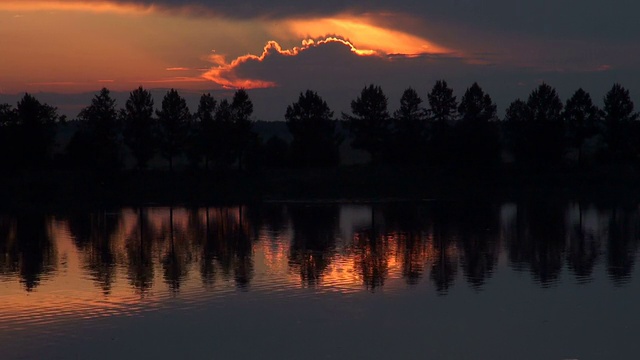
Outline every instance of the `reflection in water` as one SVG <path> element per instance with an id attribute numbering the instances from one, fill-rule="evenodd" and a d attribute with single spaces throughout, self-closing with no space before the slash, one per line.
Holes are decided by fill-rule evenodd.
<path id="1" fill-rule="evenodd" d="M 557 279 L 562 269 L 563 261 L 565 257 L 565 229 L 564 208 L 559 204 L 551 202 L 534 202 L 518 207 L 514 221 L 510 226 L 513 232 L 508 241 L 508 257 L 516 269 L 529 267 L 536 281 L 545 287 L 553 284 Z"/>
<path id="2" fill-rule="evenodd" d="M 113 213 L 104 212 L 102 213 L 83 213 L 70 215 L 66 220 L 69 231 L 74 243 L 81 254 L 84 264 L 84 268 L 87 274 L 102 290 L 105 294 L 109 294 L 111 289 L 112 284 L 115 280 L 117 251 L 114 247 L 116 233 L 120 225 L 121 217 L 121 211 Z"/>
<path id="3" fill-rule="evenodd" d="M 154 270 L 152 254 L 152 246 L 155 235 L 155 231 L 148 217 L 148 212 L 139 207 L 137 219 L 129 231 L 125 234 L 126 276 L 130 285 L 134 287 L 138 293 L 143 294 L 150 290 L 153 284 L 154 274 Z"/>
<path id="4" fill-rule="evenodd" d="M 33 291 L 42 281 L 55 271 L 58 262 L 55 244 L 52 239 L 49 219 L 43 215 L 21 214 L 16 216 L 0 218 L 0 263 L 1 277 L 17 277 L 27 292 Z"/>
<path id="5" fill-rule="evenodd" d="M 313 286 L 320 283 L 324 274 L 335 255 L 336 235 L 339 230 L 338 225 L 339 209 L 337 205 L 316 206 L 292 205 L 288 209 L 293 229 L 293 234 L 289 254 L 289 266 L 300 275 L 302 283 L 309 286 Z"/>
<path id="6" fill-rule="evenodd" d="M 496 270 L 501 252 L 505 254 L 509 265 L 517 271 L 529 271 L 535 281 L 545 288 L 556 283 L 565 266 L 580 284 L 591 281 L 596 264 L 604 260 L 609 278 L 619 286 L 629 281 L 638 249 L 640 226 L 637 208 L 611 208 L 580 203 L 567 205 L 557 202 L 530 201 L 516 204 L 458 203 L 437 202 L 349 207 L 333 204 L 313 205 L 303 204 L 205 208 L 144 208 L 82 213 L 47 215 L 5 215 L 0 218 L 0 275 L 6 279 L 18 279 L 26 291 L 33 291 L 45 279 L 56 282 L 56 269 L 66 260 L 57 256 L 57 243 L 67 236 L 74 246 L 80 266 L 74 270 L 90 280 L 107 296 L 118 279 L 119 268 L 137 294 L 143 295 L 158 285 L 157 275 L 172 293 L 178 293 L 183 283 L 197 273 L 203 286 L 214 287 L 217 282 L 232 280 L 238 289 L 249 289 L 256 272 L 256 255 L 261 259 L 259 266 L 272 269 L 259 274 L 298 280 L 304 287 L 321 287 L 334 282 L 323 282 L 324 276 L 341 276 L 341 282 L 348 281 L 373 291 L 382 287 L 395 273 L 409 285 L 416 285 L 427 275 L 437 291 L 444 294 L 455 284 L 459 271 L 472 288 L 480 291 Z"/>
<path id="7" fill-rule="evenodd" d="M 623 285 L 629 282 L 638 250 L 640 224 L 637 207 L 608 207 L 595 204 L 528 201 L 508 204 L 437 202 L 364 205 L 265 204 L 258 206 L 195 208 L 139 208 L 55 215 L 13 214 L 0 215 L 0 279 L 20 284 L 28 293 L 48 284 L 50 291 L 64 290 L 65 284 L 89 280 L 103 297 L 114 299 L 124 294 L 142 297 L 163 289 L 174 296 L 183 292 L 183 288 L 223 289 L 229 286 L 244 290 L 302 286 L 324 291 L 367 289 L 374 292 L 397 280 L 412 286 L 427 280 L 438 293 L 445 294 L 462 278 L 474 290 L 481 291 L 497 270 L 502 258 L 513 270 L 529 272 L 536 283 L 545 288 L 557 284 L 565 268 L 579 284 L 591 282 L 598 264 L 602 264 L 613 284 Z"/>
<path id="8" fill-rule="evenodd" d="M 638 246 L 638 238 L 639 232 L 638 215 L 637 211 L 621 210 L 614 208 L 609 215 L 607 251 L 607 272 L 616 285 L 621 285 L 625 283 L 629 280 Z"/>

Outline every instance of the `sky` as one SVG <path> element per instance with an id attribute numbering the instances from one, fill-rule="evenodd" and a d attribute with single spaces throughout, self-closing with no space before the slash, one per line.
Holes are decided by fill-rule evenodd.
<path id="1" fill-rule="evenodd" d="M 459 99 L 473 82 L 478 82 L 497 102 L 500 115 L 515 98 L 525 99 L 538 84 L 545 82 L 555 87 L 564 101 L 580 87 L 590 92 L 597 104 L 616 81 L 629 89 L 636 104 L 640 99 L 640 29 L 636 21 L 640 3 L 630 0 L 548 0 L 354 1 L 327 0 L 308 4 L 290 0 L 261 1 L 181 0 L 146 1 L 0 0 L 0 103 L 15 103 L 24 92 L 29 92 L 73 118 L 101 87 L 109 87 L 122 107 L 129 92 L 139 86 L 152 89 L 157 105 L 167 88 L 178 88 L 194 108 L 201 93 L 210 92 L 218 99 L 231 97 L 236 88 L 246 88 L 255 104 L 255 120 L 282 120 L 287 106 L 296 100 L 300 92 L 312 89 L 325 99 L 337 115 L 349 111 L 349 104 L 367 84 L 379 84 L 388 96 L 390 110 L 397 108 L 403 90 L 412 86 L 424 100 L 436 80 L 446 79 Z"/>

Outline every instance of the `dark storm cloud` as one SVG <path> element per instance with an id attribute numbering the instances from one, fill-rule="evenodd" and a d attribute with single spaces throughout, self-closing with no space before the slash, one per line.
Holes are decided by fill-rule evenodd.
<path id="1" fill-rule="evenodd" d="M 342 0 L 327 0 L 312 2 L 303 2 L 290 0 L 256 1 L 160 0 L 162 1 L 138 1 L 138 3 L 174 6 L 197 6 L 227 17 L 244 18 L 281 18 L 295 16 L 328 16 L 344 12 L 361 13 L 395 12 L 409 14 L 419 17 L 431 22 L 454 25 L 461 30 L 480 29 L 491 31 L 533 35 L 548 38 L 562 37 L 622 40 L 635 39 L 639 31 L 636 20 L 640 7 L 640 3 L 632 0 L 613 0 L 609 1 L 595 0 L 488 0 L 484 1 L 470 0 L 435 1 L 404 0 L 388 1 L 369 1 L 359 0 L 346 2 Z"/>

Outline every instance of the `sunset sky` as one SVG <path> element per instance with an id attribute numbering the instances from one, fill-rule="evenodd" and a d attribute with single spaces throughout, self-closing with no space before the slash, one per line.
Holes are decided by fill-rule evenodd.
<path id="1" fill-rule="evenodd" d="M 348 111 L 349 104 L 369 82 L 381 85 L 390 99 L 390 110 L 397 108 L 402 91 L 411 85 L 424 98 L 437 79 L 446 79 L 459 97 L 476 80 L 497 100 L 500 115 L 511 100 L 525 97 L 540 82 L 545 81 L 556 87 L 564 100 L 579 87 L 584 87 L 598 102 L 615 81 L 630 89 L 633 100 L 640 99 L 640 29 L 636 21 L 640 5 L 630 0 L 597 1 L 505 0 L 471 1 L 346 1 L 328 0 L 307 4 L 292 0 L 230 2 L 226 1 L 186 0 L 143 1 L 0 0 L 0 103 L 14 103 L 23 92 L 30 92 L 73 117 L 102 86 L 113 90 L 121 106 L 129 91 L 140 85 L 156 91 L 156 105 L 165 88 L 181 89 L 193 107 L 200 92 L 211 92 L 217 98 L 229 97 L 238 86 L 248 89 L 255 104 L 255 119 L 282 120 L 287 105 L 296 100 L 298 93 L 309 88 L 318 92 L 336 112 Z"/>

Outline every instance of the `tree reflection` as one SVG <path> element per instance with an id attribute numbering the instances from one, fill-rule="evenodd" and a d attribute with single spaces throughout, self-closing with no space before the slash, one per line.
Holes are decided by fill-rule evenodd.
<path id="1" fill-rule="evenodd" d="M 153 224 L 149 219 L 147 211 L 143 208 L 139 208 L 136 223 L 126 237 L 126 258 L 127 278 L 130 284 L 143 295 L 153 286 L 154 274 L 154 262 L 152 257 L 153 241 L 157 236 L 157 232 Z"/>
<path id="2" fill-rule="evenodd" d="M 462 254 L 462 266 L 465 277 L 471 286 L 476 290 L 480 290 L 493 273 L 498 260 L 499 250 L 498 231 L 499 227 L 497 206 L 485 203 L 469 203 L 461 209 L 462 213 L 455 217 L 461 221 L 459 229 L 459 240 Z"/>
<path id="3" fill-rule="evenodd" d="M 515 235 L 509 242 L 508 247 L 510 260 L 516 269 L 528 266 L 536 281 L 544 287 L 552 285 L 557 279 L 562 269 L 565 249 L 565 239 L 564 208 L 563 204 L 555 202 L 533 201 L 519 204 L 515 221 Z"/>
<path id="4" fill-rule="evenodd" d="M 621 285 L 627 283 L 630 279 L 638 246 L 637 240 L 639 235 L 638 211 L 627 211 L 614 207 L 609 216 L 608 227 L 608 246 L 607 269 L 609 276 L 615 285 Z"/>
<path id="5" fill-rule="evenodd" d="M 433 207 L 432 222 L 432 230 L 431 230 L 433 246 L 435 250 L 434 261 L 431 268 L 430 277 L 436 288 L 439 294 L 446 294 L 449 289 L 453 284 L 458 270 L 458 264 L 457 249 L 454 241 L 454 222 L 456 218 L 456 214 L 451 212 L 452 208 L 448 205 L 444 203 L 436 203 Z"/>
<path id="6" fill-rule="evenodd" d="M 250 228 L 244 218 L 244 207 L 240 206 L 239 211 L 239 220 L 233 232 L 231 233 L 233 246 L 235 279 L 236 286 L 241 289 L 247 289 L 253 276 L 252 241 L 248 229 Z"/>
<path id="7" fill-rule="evenodd" d="M 115 280 L 117 259 L 114 247 L 114 237 L 121 224 L 122 216 L 121 209 L 113 212 L 102 211 L 100 212 L 88 212 L 72 214 L 67 217 L 69 230 L 75 245 L 82 254 L 83 266 L 92 280 L 100 287 L 105 295 L 109 294 L 112 286 Z"/>
<path id="8" fill-rule="evenodd" d="M 162 258 L 163 277 L 165 282 L 169 287 L 171 291 L 175 293 L 179 292 L 182 281 L 187 277 L 190 264 L 192 260 L 192 253 L 186 234 L 184 227 L 174 223 L 174 207 L 169 207 L 169 221 L 162 224 L 161 235 L 161 241 L 165 247 L 164 254 Z"/>
<path id="9" fill-rule="evenodd" d="M 580 202 L 577 204 L 578 218 L 570 224 L 568 237 L 567 252 L 567 263 L 579 282 L 587 282 L 591 280 L 593 270 L 597 262 L 601 249 L 599 235 L 587 226 L 584 221 L 584 205 Z"/>
<path id="10" fill-rule="evenodd" d="M 200 255 L 200 276 L 205 285 L 210 286 L 214 284 L 218 273 L 225 278 L 233 278 L 237 287 L 241 289 L 247 289 L 253 277 L 252 238 L 249 221 L 245 219 L 243 206 L 236 208 L 207 208 L 202 211 L 192 212 L 189 217 L 189 235 L 198 248 Z"/>
<path id="11" fill-rule="evenodd" d="M 56 248 L 52 240 L 49 225 L 49 220 L 46 216 L 38 214 L 22 214 L 12 217 L 0 216 L 0 249 L 1 253 L 0 262 L 0 269 L 3 274 L 17 274 L 27 293 L 33 291 L 47 275 L 51 274 L 55 271 L 57 264 L 57 255 Z"/>
<path id="12" fill-rule="evenodd" d="M 424 274 L 426 263 L 433 254 L 433 250 L 430 246 L 425 235 L 426 231 L 426 223 L 422 212 L 423 206 L 407 206 L 407 204 L 391 204 L 383 209 L 383 213 L 384 221 L 388 232 L 396 241 L 396 252 L 400 257 L 402 268 L 402 275 L 408 285 L 416 285 Z"/>
<path id="13" fill-rule="evenodd" d="M 210 245 L 214 242 L 208 240 L 211 238 L 210 221 L 210 210 L 208 207 L 204 209 L 204 220 L 203 218 L 200 209 L 194 208 L 189 210 L 187 230 L 187 235 L 190 240 L 199 253 L 199 266 L 200 274 L 203 285 L 209 287 L 215 284 L 216 269 L 214 265 L 215 251 L 213 246 Z"/>
<path id="14" fill-rule="evenodd" d="M 293 236 L 289 253 L 289 266 L 300 274 L 302 283 L 309 286 L 315 286 L 321 282 L 323 274 L 330 264 L 335 253 L 335 240 L 338 229 L 339 206 L 333 205 L 308 206 L 302 205 L 293 205 L 288 208 L 293 227 Z"/>
<path id="15" fill-rule="evenodd" d="M 606 261 L 606 271 L 614 285 L 624 285 L 630 281 L 635 264 L 640 236 L 640 215 L 636 204 L 597 207 L 585 202 L 569 204 L 563 201 L 543 201 L 523 200 L 517 205 L 500 206 L 496 203 L 435 201 L 416 204 L 400 203 L 355 207 L 344 212 L 340 205 L 264 204 L 258 206 L 176 209 L 146 209 L 72 213 L 62 216 L 63 222 L 53 222 L 45 215 L 22 214 L 0 217 L 0 276 L 21 281 L 26 291 L 32 291 L 57 268 L 57 247 L 67 256 L 66 229 L 76 249 L 69 256 L 78 255 L 80 277 L 88 278 L 106 295 L 112 292 L 118 277 L 126 280 L 138 294 L 145 295 L 154 287 L 156 276 L 160 276 L 171 292 L 178 293 L 186 281 L 199 276 L 202 286 L 212 287 L 222 280 L 232 281 L 238 289 L 248 290 L 254 278 L 254 252 L 265 258 L 269 272 L 260 271 L 259 281 L 271 281 L 270 275 L 291 279 L 291 273 L 295 274 L 291 286 L 318 286 L 330 276 L 375 292 L 394 278 L 401 278 L 409 285 L 417 285 L 424 277 L 439 294 L 446 294 L 461 276 L 474 290 L 481 290 L 496 270 L 499 259 L 507 258 L 512 269 L 529 271 L 536 283 L 545 288 L 555 284 L 565 266 L 579 283 L 590 282 L 599 261 Z M 339 234 L 348 234 L 345 242 L 337 241 Z M 61 239 L 65 241 L 60 248 L 54 243 Z"/>
<path id="16" fill-rule="evenodd" d="M 383 286 L 388 275 L 390 254 L 391 251 L 387 237 L 377 229 L 376 218 L 376 209 L 372 204 L 371 211 L 371 224 L 370 228 L 360 230 L 355 233 L 353 237 L 353 250 L 354 266 L 357 272 L 362 278 L 363 283 L 367 289 L 374 291 L 378 288 Z"/>

